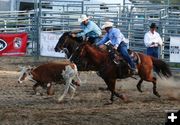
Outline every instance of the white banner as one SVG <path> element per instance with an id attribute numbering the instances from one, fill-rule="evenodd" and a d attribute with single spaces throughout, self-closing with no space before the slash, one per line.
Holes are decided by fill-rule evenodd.
<path id="1" fill-rule="evenodd" d="M 170 37 L 170 62 L 180 62 L 180 37 Z"/>
<path id="2" fill-rule="evenodd" d="M 58 41 L 62 34 L 51 33 L 45 32 L 41 32 L 40 48 L 40 55 L 43 56 L 59 57 L 65 57 L 65 54 L 63 53 L 57 52 L 56 53 L 54 49 Z"/>

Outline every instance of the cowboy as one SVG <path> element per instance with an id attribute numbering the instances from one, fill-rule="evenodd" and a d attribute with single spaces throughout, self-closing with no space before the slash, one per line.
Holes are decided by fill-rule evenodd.
<path id="1" fill-rule="evenodd" d="M 72 34 L 72 37 L 81 37 L 85 36 L 88 42 L 93 43 L 97 43 L 100 39 L 101 34 L 102 34 L 101 30 L 93 21 L 89 20 L 91 18 L 86 16 L 86 15 L 81 15 L 81 17 L 77 20 L 82 23 L 80 24 L 83 31 L 79 33 L 75 34 Z"/>
<path id="2" fill-rule="evenodd" d="M 113 23 L 111 22 L 105 22 L 105 23 L 102 27 L 102 29 L 105 29 L 106 33 L 104 37 L 103 37 L 101 41 L 99 41 L 96 45 L 100 47 L 100 48 L 104 48 L 104 43 L 110 40 L 110 42 L 113 46 L 115 50 L 116 49 L 123 57 L 129 64 L 133 74 L 136 74 L 137 73 L 135 64 L 134 63 L 128 53 L 127 48 L 127 43 L 123 42 L 125 41 L 125 37 L 124 36 L 119 29 L 113 27 Z M 113 61 L 117 64 L 115 60 Z"/>
<path id="3" fill-rule="evenodd" d="M 156 32 L 157 27 L 155 23 L 152 23 L 150 26 L 150 31 L 147 32 L 144 36 L 144 43 L 147 48 L 147 55 L 148 55 L 158 58 L 158 48 L 160 45 L 161 47 L 163 43 L 161 38 L 158 32 Z"/>

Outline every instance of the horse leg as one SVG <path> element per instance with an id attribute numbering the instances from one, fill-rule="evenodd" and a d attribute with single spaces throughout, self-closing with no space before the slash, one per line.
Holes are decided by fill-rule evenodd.
<path id="1" fill-rule="evenodd" d="M 156 79 L 157 78 L 153 77 L 154 81 L 153 82 L 153 94 L 160 98 L 160 94 L 157 92 L 156 87 L 157 89 L 156 84 Z"/>
<path id="2" fill-rule="evenodd" d="M 136 86 L 139 92 L 143 92 L 141 89 L 141 85 L 143 81 L 143 79 L 142 80 L 141 78 Z"/>
<path id="3" fill-rule="evenodd" d="M 111 92 L 111 99 L 110 97 L 111 105 L 113 103 L 114 99 L 114 95 L 120 98 L 125 101 L 126 99 L 124 95 L 122 94 L 120 94 L 115 91 L 115 87 L 116 79 L 111 79 L 113 80 L 105 80 L 106 85 L 107 83 L 108 88 Z"/>
<path id="4" fill-rule="evenodd" d="M 156 83 L 157 79 L 154 77 L 148 77 L 150 78 L 146 80 L 149 81 L 153 83 L 153 94 L 157 96 L 157 97 L 161 97 L 160 96 L 156 89 L 157 87 L 156 88 Z"/>
<path id="5" fill-rule="evenodd" d="M 153 77 L 152 74 L 152 68 L 147 69 L 149 68 L 145 68 L 146 70 L 145 75 L 146 73 L 146 79 L 145 80 L 149 82 L 152 82 L 153 84 L 153 94 L 157 96 L 157 97 L 161 97 L 160 96 L 156 89 L 157 88 L 156 85 L 156 81 L 157 81 L 156 77 Z"/>

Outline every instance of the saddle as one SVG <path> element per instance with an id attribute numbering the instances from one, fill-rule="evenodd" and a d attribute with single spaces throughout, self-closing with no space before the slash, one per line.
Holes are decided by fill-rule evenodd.
<path id="1" fill-rule="evenodd" d="M 116 49 L 115 50 L 111 44 L 108 44 L 107 46 L 106 44 L 108 52 L 110 53 L 110 57 L 117 66 L 118 68 L 118 73 L 120 78 L 124 78 L 128 76 L 126 75 L 130 75 L 134 74 L 130 66 L 127 61 L 124 60 L 121 54 L 122 53 L 119 53 Z M 128 50 L 128 52 L 133 61 L 136 63 L 140 60 L 139 59 L 136 53 L 130 50 Z"/>
<path id="2" fill-rule="evenodd" d="M 135 52 L 129 49 L 128 48 L 128 52 L 131 58 L 136 64 L 140 64 L 141 62 L 141 58 L 140 60 L 139 53 L 137 52 Z"/>
<path id="3" fill-rule="evenodd" d="M 113 45 L 109 44 L 106 45 L 108 51 L 110 55 L 110 57 L 113 61 L 115 64 L 120 64 L 121 61 L 124 61 L 124 59 L 123 59 L 121 54 L 115 49 L 114 50 Z"/>

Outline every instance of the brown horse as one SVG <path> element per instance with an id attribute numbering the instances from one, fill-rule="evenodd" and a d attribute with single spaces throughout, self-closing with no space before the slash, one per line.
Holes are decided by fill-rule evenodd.
<path id="1" fill-rule="evenodd" d="M 79 47 L 75 52 L 70 59 L 72 61 L 76 61 L 77 58 L 84 60 L 84 59 L 92 63 L 99 69 L 99 73 L 102 78 L 105 82 L 111 92 L 111 96 L 110 100 L 113 102 L 114 95 L 122 99 L 126 99 L 124 95 L 122 94 L 118 94 L 115 90 L 115 86 L 116 80 L 117 78 L 121 79 L 126 78 L 132 76 L 128 64 L 123 59 L 121 60 L 119 65 L 117 65 L 114 63 L 113 62 L 108 51 L 101 50 L 98 48 L 87 43 L 84 43 L 79 46 Z M 156 96 L 160 97 L 160 96 L 156 89 L 156 78 L 152 76 L 151 71 L 153 70 L 153 66 L 157 68 L 156 72 L 158 73 L 156 74 L 161 74 L 162 72 L 162 75 L 167 77 L 171 76 L 171 72 L 168 65 L 164 62 L 162 60 L 156 59 L 152 57 L 145 55 L 141 53 L 138 53 L 138 59 L 142 61 L 137 65 L 138 69 L 138 73 L 141 79 L 140 80 L 137 85 L 138 90 L 142 92 L 141 89 L 141 82 L 142 84 L 143 80 L 148 81 L 153 83 L 153 92 Z"/>
<path id="2" fill-rule="evenodd" d="M 156 96 L 160 97 L 159 93 L 156 90 L 156 86 L 157 78 L 153 76 L 153 72 L 152 74 L 153 68 L 154 70 L 158 75 L 159 76 L 161 77 L 162 75 L 167 78 L 171 76 L 172 74 L 170 70 L 168 65 L 163 61 L 159 59 L 155 58 L 151 56 L 149 56 L 139 52 L 136 52 L 129 50 L 129 53 L 130 55 L 134 60 L 137 64 L 138 74 L 139 75 L 141 79 L 139 81 L 137 85 L 137 89 L 141 92 L 142 92 L 141 87 L 141 83 L 142 85 L 143 80 L 148 81 L 153 83 L 153 92 Z"/>

